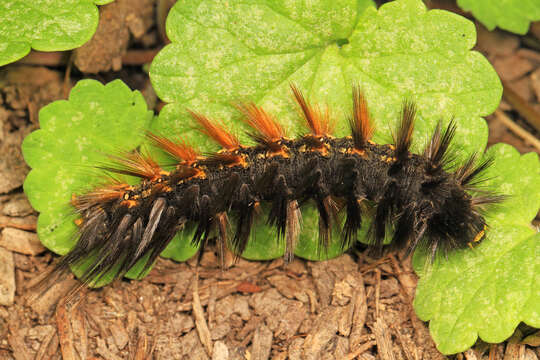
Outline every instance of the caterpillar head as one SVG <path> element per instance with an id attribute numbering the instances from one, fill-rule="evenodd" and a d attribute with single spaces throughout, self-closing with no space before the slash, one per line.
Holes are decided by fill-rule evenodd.
<path id="1" fill-rule="evenodd" d="M 486 223 L 481 211 L 482 209 L 479 203 L 480 198 L 476 198 L 467 192 L 461 183 L 451 175 L 449 179 L 429 189 L 429 194 L 424 194 L 426 200 L 416 216 L 421 220 L 417 227 L 416 237 L 410 245 L 414 247 L 418 245 L 425 248 L 434 256 L 439 249 L 446 254 L 451 250 L 462 248 L 478 242 L 484 238 Z M 423 185 L 421 191 L 426 191 Z"/>
<path id="2" fill-rule="evenodd" d="M 445 254 L 452 250 L 474 245 L 484 238 L 487 225 L 483 215 L 486 206 L 497 203 L 503 200 L 503 196 L 493 194 L 479 188 L 478 185 L 485 180 L 484 173 L 494 160 L 489 157 L 477 163 L 477 155 L 473 154 L 455 173 L 450 174 L 438 169 L 440 176 L 437 180 L 430 179 L 421 183 L 420 188 L 425 203 L 418 210 L 417 218 L 422 220 L 417 226 L 417 234 L 410 246 L 415 247 L 419 245 L 428 249 L 434 258 L 436 252 L 440 249 Z"/>
<path id="3" fill-rule="evenodd" d="M 430 252 L 433 258 L 438 251 L 446 254 L 451 250 L 467 247 L 483 239 L 485 234 L 486 223 L 482 214 L 486 205 L 501 201 L 503 197 L 491 194 L 477 187 L 484 180 L 483 173 L 493 163 L 490 157 L 477 162 L 477 154 L 473 154 L 458 170 L 451 174 L 445 170 L 453 160 L 448 150 L 455 133 L 455 125 L 452 120 L 443 132 L 439 122 L 422 156 L 409 155 L 407 150 L 396 151 L 397 161 L 389 168 L 388 173 L 391 180 L 382 191 L 383 197 L 379 202 L 373 226 L 376 244 L 381 245 L 386 233 L 387 224 L 393 224 L 394 230 L 392 246 L 398 248 L 406 248 L 408 254 L 418 247 L 423 248 Z M 403 116 L 395 148 L 399 150 L 400 138 L 404 149 L 408 148 L 412 126 L 411 115 Z M 403 114 L 414 112 L 405 108 Z"/>

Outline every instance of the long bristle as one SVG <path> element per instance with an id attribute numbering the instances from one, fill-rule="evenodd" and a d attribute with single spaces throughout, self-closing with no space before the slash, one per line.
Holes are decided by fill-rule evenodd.
<path id="1" fill-rule="evenodd" d="M 442 125 L 440 121 L 438 122 L 430 140 L 424 151 L 424 155 L 430 163 L 432 169 L 434 170 L 443 167 L 451 161 L 448 150 L 452 140 L 455 135 L 456 127 L 454 120 L 451 120 L 448 126 L 444 132 L 442 132 Z"/>
<path id="2" fill-rule="evenodd" d="M 360 150 L 364 149 L 368 140 L 371 139 L 374 129 L 370 117 L 365 96 L 359 87 L 353 87 L 353 113 L 351 118 L 349 118 L 349 122 L 352 134 L 354 145 L 356 149 Z"/>
<path id="3" fill-rule="evenodd" d="M 239 148 L 239 141 L 235 136 L 228 132 L 222 127 L 210 121 L 208 118 L 201 114 L 190 110 L 187 110 L 193 118 L 195 120 L 201 125 L 200 131 L 208 136 L 221 145 L 224 149 L 231 150 Z"/>
<path id="4" fill-rule="evenodd" d="M 255 217 L 255 206 L 256 202 L 254 202 L 248 186 L 247 184 L 242 184 L 238 191 L 238 195 L 239 199 L 238 203 L 239 207 L 236 224 L 236 231 L 235 235 L 231 240 L 231 246 L 234 253 L 239 257 L 245 249 L 248 243 Z"/>
<path id="5" fill-rule="evenodd" d="M 121 155 L 109 155 L 109 158 L 113 161 L 112 165 L 97 166 L 98 168 L 115 173 L 153 180 L 161 176 L 163 171 L 157 163 L 147 155 L 143 155 L 138 151 L 129 153 L 125 153 Z"/>
<path id="6" fill-rule="evenodd" d="M 111 183 L 102 185 L 87 193 L 77 196 L 73 195 L 71 203 L 79 212 L 83 212 L 90 208 L 100 204 L 105 204 L 122 198 L 127 190 L 131 187 L 129 185 L 113 179 Z"/>
<path id="7" fill-rule="evenodd" d="M 196 161 L 199 154 L 182 139 L 176 139 L 173 141 L 164 137 L 154 134 L 150 132 L 147 132 L 146 136 L 155 146 L 160 148 L 172 156 L 179 161 L 184 161 L 190 163 Z"/>
<path id="8" fill-rule="evenodd" d="M 411 100 L 405 100 L 402 106 L 401 118 L 396 137 L 394 141 L 396 157 L 399 159 L 404 157 L 407 155 L 412 142 L 412 136 L 413 132 L 416 113 L 416 106 Z"/>
<path id="9" fill-rule="evenodd" d="M 244 114 L 244 119 L 257 133 L 251 135 L 256 141 L 263 144 L 263 145 L 270 146 L 277 141 L 285 136 L 283 129 L 280 124 L 275 121 L 263 108 L 257 106 L 253 103 L 241 103 L 236 105 L 236 108 Z"/>
<path id="10" fill-rule="evenodd" d="M 297 243 L 301 228 L 302 217 L 300 208 L 297 201 L 290 201 L 287 203 L 286 218 L 286 232 L 285 236 L 286 244 L 284 258 L 285 263 L 289 263 L 292 262 L 294 256 L 294 252 Z"/>
<path id="11" fill-rule="evenodd" d="M 494 161 L 492 157 L 487 157 L 477 164 L 478 153 L 473 153 L 460 168 L 456 171 L 455 176 L 459 183 L 463 186 L 469 188 L 473 188 L 486 179 L 482 177 L 486 170 L 492 165 Z"/>
<path id="12" fill-rule="evenodd" d="M 218 252 L 220 264 L 220 268 L 224 270 L 225 264 L 224 258 L 225 256 L 225 249 L 227 245 L 228 239 L 228 231 L 230 226 L 227 214 L 226 212 L 221 212 L 217 214 L 215 219 L 217 228 L 217 238 Z"/>
<path id="13" fill-rule="evenodd" d="M 350 247 L 357 239 L 358 232 L 361 228 L 362 222 L 362 212 L 360 204 L 363 200 L 362 198 L 354 198 L 350 197 L 347 201 L 345 209 L 346 209 L 346 215 L 345 222 L 342 229 L 342 235 L 341 248 L 346 249 Z"/>
<path id="14" fill-rule="evenodd" d="M 331 134 L 333 129 L 333 124 L 331 124 L 329 111 L 327 107 L 324 112 L 317 106 L 311 105 L 305 98 L 301 91 L 293 84 L 290 85 L 295 100 L 299 105 L 307 125 L 311 131 L 313 135 L 318 136 L 327 136 Z"/>
<path id="15" fill-rule="evenodd" d="M 215 153 L 210 155 L 205 158 L 198 161 L 198 164 L 211 167 L 222 166 L 242 165 L 242 157 L 239 155 L 228 153 Z"/>

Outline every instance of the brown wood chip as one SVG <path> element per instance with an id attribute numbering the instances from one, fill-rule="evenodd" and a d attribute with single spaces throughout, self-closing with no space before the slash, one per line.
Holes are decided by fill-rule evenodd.
<path id="1" fill-rule="evenodd" d="M 10 326 L 10 331 L 8 335 L 8 342 L 11 347 L 13 351 L 13 355 L 16 360 L 31 360 L 30 351 L 26 346 L 24 340 L 24 336 L 20 330 L 17 326 Z"/>
<path id="2" fill-rule="evenodd" d="M 122 360 L 122 359 L 111 351 L 107 346 L 105 342 L 106 341 L 101 338 L 97 338 L 96 340 L 97 344 L 96 352 L 104 358 L 108 360 Z"/>
<path id="3" fill-rule="evenodd" d="M 390 334 L 390 330 L 387 326 L 382 318 L 378 318 L 374 324 L 372 328 L 373 333 L 375 337 L 377 343 L 378 353 L 381 359 L 382 360 L 396 360 L 393 348 Z"/>
<path id="4" fill-rule="evenodd" d="M 57 306 L 56 313 L 56 319 L 58 331 L 59 340 L 61 348 L 62 356 L 64 360 L 77 360 L 73 343 L 73 333 L 69 316 L 66 303 L 66 298 L 62 298 Z"/>
<path id="5" fill-rule="evenodd" d="M 118 349 L 122 350 L 128 344 L 129 338 L 128 334 L 123 324 L 120 320 L 118 320 L 109 327 L 110 331 L 113 337 L 115 343 L 118 348 Z"/>
<path id="6" fill-rule="evenodd" d="M 377 344 L 376 341 L 373 340 L 368 342 L 361 345 L 353 351 L 352 351 L 344 357 L 344 360 L 352 360 L 356 358 Z"/>
<path id="7" fill-rule="evenodd" d="M 227 346 L 224 342 L 220 341 L 216 341 L 214 344 L 212 360 L 228 360 L 229 358 L 229 352 Z"/>
<path id="8" fill-rule="evenodd" d="M 324 348 L 336 335 L 338 328 L 338 323 L 337 319 L 339 314 L 339 308 L 333 307 L 327 307 L 316 319 L 312 329 L 308 334 L 303 345 L 303 355 L 307 360 L 312 359 L 318 359 L 321 352 Z"/>
<path id="9" fill-rule="evenodd" d="M 199 296 L 198 291 L 198 277 L 199 276 L 195 275 L 194 283 L 192 307 L 193 309 L 193 314 L 195 318 L 195 323 L 198 334 L 201 342 L 205 348 L 207 353 L 211 358 L 212 354 L 213 346 L 209 329 L 205 318 L 204 313 Z"/>
<path id="10" fill-rule="evenodd" d="M 13 304 L 15 296 L 16 285 L 15 280 L 15 274 L 14 261 L 13 254 L 9 251 L 5 249 L 0 247 L 0 305 L 8 306 Z"/>
<path id="11" fill-rule="evenodd" d="M 51 328 L 50 332 L 46 335 L 41 344 L 38 350 L 34 359 L 35 360 L 42 360 L 47 355 L 47 351 L 53 339 L 53 338 L 56 334 L 56 330 L 53 328 Z"/>
<path id="12" fill-rule="evenodd" d="M 368 309 L 366 295 L 365 287 L 362 274 L 358 273 L 358 276 L 355 278 L 357 282 L 357 286 L 355 288 L 354 297 L 352 303 L 354 307 L 354 311 L 352 321 L 352 326 L 349 339 L 350 343 L 350 350 L 352 351 L 358 347 L 360 343 L 363 330 L 366 321 Z"/>
<path id="13" fill-rule="evenodd" d="M 29 299 L 29 305 L 38 315 L 42 316 L 46 315 L 53 310 L 55 305 L 59 302 L 61 298 L 67 294 L 72 288 L 79 283 L 71 276 L 70 277 L 58 282 L 53 285 L 42 294 L 28 294 L 32 296 Z"/>
<path id="14" fill-rule="evenodd" d="M 402 350 L 407 360 L 414 360 L 418 359 L 418 351 L 415 343 L 407 341 L 403 335 L 401 334 L 400 330 L 392 325 L 391 325 L 393 332 L 398 340 Z"/>
<path id="15" fill-rule="evenodd" d="M 511 337 L 511 339 L 507 345 L 503 360 L 524 360 L 525 350 L 525 345 L 520 344 L 513 342 Z"/>
<path id="16" fill-rule="evenodd" d="M 79 354 L 82 359 L 86 359 L 88 356 L 88 336 L 86 326 L 86 322 L 82 308 L 81 304 L 74 309 L 72 315 L 73 315 L 71 320 L 73 332 L 76 336 L 75 337 L 76 341 L 74 345 Z"/>
<path id="17" fill-rule="evenodd" d="M 255 330 L 252 342 L 251 359 L 254 360 L 265 360 L 269 358 L 273 339 L 272 332 L 266 325 L 262 324 Z"/>
<path id="18" fill-rule="evenodd" d="M 138 338 L 135 353 L 133 360 L 146 360 L 148 357 L 148 339 L 145 332 L 142 328 L 138 328 Z"/>
<path id="19" fill-rule="evenodd" d="M 10 227 L 6 227 L 2 232 L 0 239 L 0 246 L 1 246 L 12 251 L 28 255 L 37 255 L 44 252 L 46 249 L 41 243 L 36 233 L 34 233 L 17 229 Z"/>

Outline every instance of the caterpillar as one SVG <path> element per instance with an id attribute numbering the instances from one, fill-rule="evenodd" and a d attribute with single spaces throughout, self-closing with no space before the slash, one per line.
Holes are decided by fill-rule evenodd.
<path id="1" fill-rule="evenodd" d="M 456 131 L 456 124 L 452 119 L 444 130 L 440 120 L 423 152 L 415 155 L 410 150 L 416 113 L 414 102 L 404 101 L 393 143 L 380 145 L 370 140 L 374 130 L 364 93 L 357 87 L 352 87 L 353 108 L 348 120 L 352 135 L 340 138 L 331 135 L 333 126 L 328 111 L 310 103 L 296 86 L 291 85 L 293 97 L 310 132 L 296 139 L 288 139 L 282 126 L 267 111 L 251 102 L 235 105 L 251 129 L 249 135 L 256 144 L 252 146 L 245 146 L 219 124 L 196 112 L 189 111 L 201 131 L 223 147 L 220 151 L 204 157 L 183 139 L 172 139 L 152 133 L 146 133 L 150 142 L 177 160 L 173 171 L 165 171 L 149 156 L 137 151 L 112 157 L 113 163 L 102 168 L 110 173 L 134 176 L 142 180 L 137 186 L 116 180 L 72 199 L 72 204 L 80 216 L 78 239 L 75 245 L 60 261 L 58 267 L 87 264 L 81 281 L 90 282 L 111 271 L 120 277 L 142 258 L 146 259 L 146 271 L 179 230 L 194 229 L 193 244 L 203 244 L 214 237 L 222 250 L 227 245 L 235 254 L 241 254 L 249 240 L 254 221 L 260 215 L 263 204 L 268 210 L 267 223 L 276 228 L 278 241 L 285 241 L 285 260 L 291 261 L 301 226 L 301 205 L 308 201 L 314 202 L 319 215 L 319 247 L 323 249 L 328 245 L 334 229 L 338 228 L 340 245 L 345 248 L 356 241 L 369 204 L 374 212 L 368 234 L 370 245 L 382 250 L 385 237 L 393 232 L 391 248 L 405 248 L 408 254 L 421 246 L 434 256 L 440 252 L 446 253 L 478 242 L 485 237 L 486 223 L 482 213 L 489 205 L 501 201 L 502 197 L 478 188 L 483 174 L 492 163 L 491 157 L 480 161 L 476 153 L 452 171 L 447 169 L 454 161 L 449 148 Z"/>

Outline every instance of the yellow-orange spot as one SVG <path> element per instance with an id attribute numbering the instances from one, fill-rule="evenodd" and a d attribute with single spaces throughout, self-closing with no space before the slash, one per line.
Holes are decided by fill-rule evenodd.
<path id="1" fill-rule="evenodd" d="M 266 157 L 270 158 L 278 156 L 280 156 L 284 158 L 288 158 L 290 157 L 289 152 L 287 147 L 282 146 L 279 150 L 275 151 L 269 151 L 266 153 Z"/>
<path id="2" fill-rule="evenodd" d="M 363 158 L 367 158 L 367 154 L 365 150 L 364 149 L 350 148 L 349 151 L 350 154 L 354 154 L 358 155 Z"/>
<path id="3" fill-rule="evenodd" d="M 484 226 L 484 229 L 479 232 L 475 237 L 473 240 L 474 243 L 478 242 L 483 238 L 485 234 L 486 226 Z"/>
<path id="4" fill-rule="evenodd" d="M 395 162 L 397 159 L 394 157 L 383 155 L 380 157 L 381 161 L 388 163 Z"/>
<path id="5" fill-rule="evenodd" d="M 137 201 L 133 200 L 125 200 L 121 202 L 122 207 L 123 206 L 127 206 L 129 208 L 135 207 L 137 205 Z"/>
<path id="6" fill-rule="evenodd" d="M 247 160 L 247 156 L 239 153 L 240 152 L 236 151 L 232 153 L 234 156 L 233 161 L 225 165 L 226 167 L 230 168 L 238 166 L 245 168 L 249 167 L 249 164 Z"/>
<path id="7" fill-rule="evenodd" d="M 146 197 L 151 195 L 152 194 L 160 193 L 163 192 L 167 192 L 172 191 L 172 188 L 168 185 L 164 183 L 159 183 L 155 184 L 150 188 L 142 192 L 143 197 Z"/>
<path id="8" fill-rule="evenodd" d="M 374 141 L 370 140 L 368 140 L 368 143 L 372 145 L 376 145 L 376 143 Z"/>
<path id="9" fill-rule="evenodd" d="M 299 149 L 300 152 L 308 152 L 306 151 L 314 152 L 318 152 L 322 157 L 327 157 L 330 149 L 331 148 L 330 144 L 326 143 L 325 140 L 329 138 L 329 136 L 321 135 L 315 135 L 307 134 L 304 138 L 314 143 L 309 143 L 306 145 L 302 145 Z"/>
<path id="10" fill-rule="evenodd" d="M 194 178 L 205 179 L 207 178 L 207 176 L 204 170 L 200 169 L 196 169 L 199 171 L 197 173 L 189 178 L 188 179 Z"/>
<path id="11" fill-rule="evenodd" d="M 261 208 L 260 203 L 261 202 L 257 201 L 253 204 L 253 208 L 256 213 L 260 213 L 261 212 Z"/>
<path id="12" fill-rule="evenodd" d="M 207 177 L 205 171 L 201 168 L 199 164 L 195 163 L 192 167 L 192 169 L 196 170 L 196 172 L 194 175 L 184 178 L 180 179 L 177 183 L 177 184 L 181 184 L 187 181 L 194 179 L 206 179 Z"/>
<path id="13" fill-rule="evenodd" d="M 75 219 L 74 222 L 76 226 L 81 227 L 83 223 L 83 219 L 81 218 L 77 218 L 79 219 Z"/>

